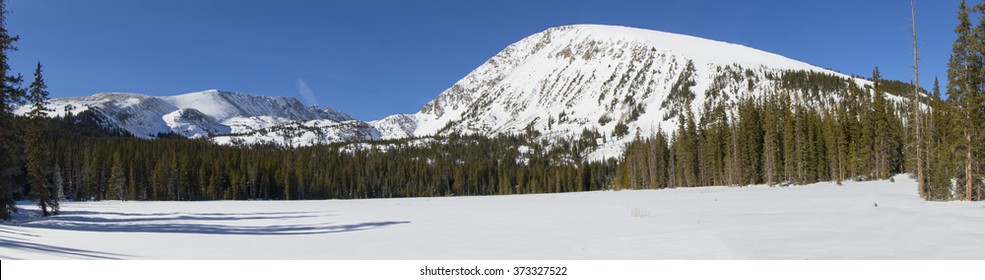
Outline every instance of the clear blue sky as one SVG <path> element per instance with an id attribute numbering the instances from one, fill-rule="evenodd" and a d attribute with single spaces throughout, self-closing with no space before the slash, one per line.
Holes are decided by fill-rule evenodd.
<path id="1" fill-rule="evenodd" d="M 877 65 L 885 78 L 912 81 L 909 2 L 905 0 L 855 1 L 612 1 L 536 1 L 514 0 L 486 1 L 307 1 L 201 0 L 138 1 L 134 0 L 8 0 L 8 31 L 21 37 L 11 58 L 13 70 L 29 77 L 37 60 L 44 64 L 46 79 L 53 97 L 89 95 L 96 92 L 116 91 L 171 95 L 215 88 L 257 94 L 294 97 L 347 112 L 360 119 L 377 119 L 393 113 L 412 113 L 509 44 L 550 27 L 582 23 L 622 25 L 686 34 L 749 46 L 845 73 L 868 76 Z M 935 75 L 946 80 L 946 62 L 953 42 L 957 0 L 919 0 L 918 7 L 922 85 L 929 89 Z M 305 99 L 298 85 L 301 79 L 315 97 Z"/>

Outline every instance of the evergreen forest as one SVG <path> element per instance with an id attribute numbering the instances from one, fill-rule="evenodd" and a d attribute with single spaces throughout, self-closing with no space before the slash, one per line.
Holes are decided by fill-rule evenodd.
<path id="1" fill-rule="evenodd" d="M 628 143 L 620 158 L 601 161 L 590 161 L 585 157 L 605 139 L 599 132 L 586 130 L 576 139 L 546 139 L 535 132 L 500 136 L 456 135 L 285 148 L 272 145 L 228 146 L 174 136 L 148 140 L 101 128 L 99 118 L 90 113 L 49 118 L 45 107 L 49 94 L 44 78 L 44 66 L 39 61 L 31 76 L 16 75 L 8 64 L 8 55 L 17 50 L 18 37 L 9 34 L 4 21 L 6 10 L 0 0 L 0 182 L 0 219 L 10 220 L 18 199 L 35 200 L 45 216 L 59 213 L 59 201 L 117 200 L 252 200 L 350 199 L 409 197 L 496 195 L 627 189 L 650 189 L 722 185 L 737 186 L 764 184 L 775 186 L 799 185 L 823 181 L 836 182 L 887 179 L 906 172 L 918 179 L 921 198 L 937 201 L 985 199 L 985 37 L 985 4 L 958 6 L 956 33 L 947 76 L 927 91 L 913 84 L 882 79 L 877 67 L 871 72 L 872 85 L 858 86 L 852 79 L 812 72 L 790 71 L 779 77 L 781 86 L 767 95 L 708 105 L 698 112 L 674 113 L 680 125 L 675 131 L 640 136 Z M 26 115 L 15 115 L 12 109 L 26 103 L 31 109 Z M 626 136 L 629 132 L 622 123 L 616 134 Z M 818 92 L 835 92 L 830 96 L 816 96 Z"/>

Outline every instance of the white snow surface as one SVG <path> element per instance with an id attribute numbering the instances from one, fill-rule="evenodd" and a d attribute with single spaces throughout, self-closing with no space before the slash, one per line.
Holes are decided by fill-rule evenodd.
<path id="1" fill-rule="evenodd" d="M 63 203 L 63 215 L 40 219 L 34 206 L 22 202 L 17 224 L 0 224 L 0 259 L 985 259 L 985 202 L 929 202 L 918 199 L 914 181 L 898 175 L 896 181 L 846 182 L 844 186 L 827 183 L 787 187 L 717 187 L 500 196 L 306 201 L 121 202 L 117 201 Z"/>

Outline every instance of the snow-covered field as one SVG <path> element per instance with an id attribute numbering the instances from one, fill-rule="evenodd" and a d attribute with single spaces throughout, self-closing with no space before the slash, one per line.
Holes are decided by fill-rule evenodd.
<path id="1" fill-rule="evenodd" d="M 985 259 L 985 202 L 926 202 L 918 199 L 914 181 L 898 175 L 896 181 L 852 182 L 839 186 L 829 183 L 779 188 L 762 186 L 738 188 L 716 187 L 643 191 L 615 191 L 513 196 L 304 201 L 123 202 L 117 201 L 63 203 L 63 215 L 39 220 L 34 206 L 24 202 L 18 224 L 0 224 L 0 259 Z"/>

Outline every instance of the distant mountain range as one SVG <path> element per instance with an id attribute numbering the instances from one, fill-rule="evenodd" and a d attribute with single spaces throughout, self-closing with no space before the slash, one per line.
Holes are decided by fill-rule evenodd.
<path id="1" fill-rule="evenodd" d="M 743 46 L 689 36 L 627 27 L 595 25 L 572 25 L 553 28 L 530 36 L 510 45 L 412 114 L 395 114 L 379 120 L 363 121 L 332 109 L 306 105 L 291 97 L 270 97 L 214 90 L 160 97 L 128 93 L 101 93 L 85 97 L 52 99 L 50 107 L 55 115 L 76 114 L 89 109 L 103 118 L 107 128 L 122 130 L 140 138 L 154 138 L 164 134 L 176 134 L 192 138 L 207 137 L 220 144 L 278 144 L 292 147 L 350 141 L 423 137 L 455 133 L 488 135 L 529 133 L 545 138 L 577 138 L 587 134 L 602 139 L 600 146 L 587 156 L 595 159 L 618 156 L 627 141 L 659 131 L 672 132 L 677 128 L 677 116 L 689 110 L 698 115 L 711 106 L 782 91 L 802 96 L 803 102 L 817 102 L 820 106 L 837 100 L 838 94 L 783 85 L 781 78 L 784 74 L 799 71 L 835 76 L 862 88 L 871 85 L 870 81 L 852 77 L 778 55 Z M 26 106 L 16 110 L 22 114 L 27 110 Z"/>

